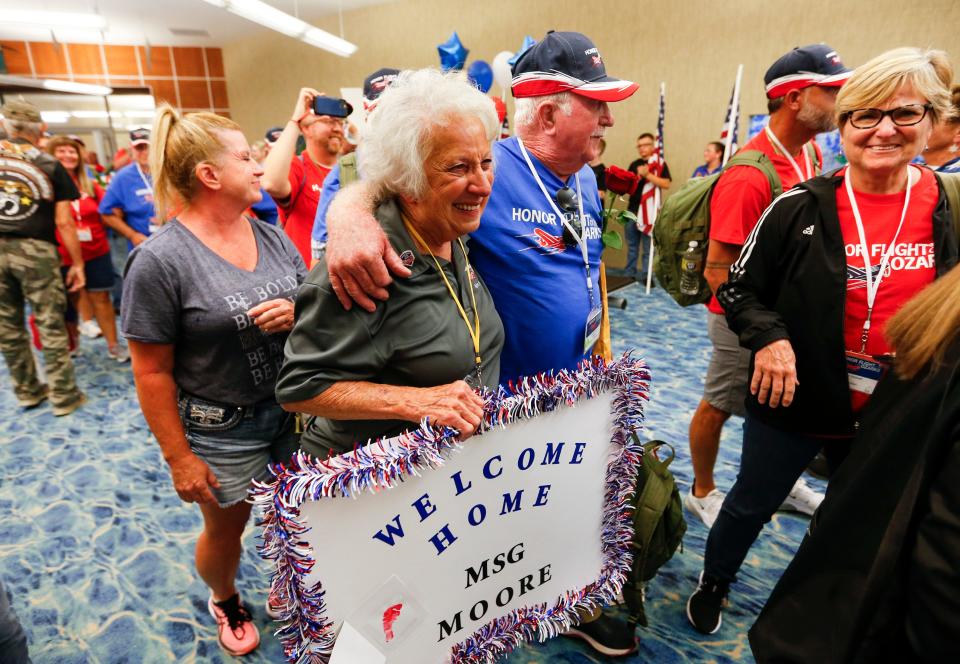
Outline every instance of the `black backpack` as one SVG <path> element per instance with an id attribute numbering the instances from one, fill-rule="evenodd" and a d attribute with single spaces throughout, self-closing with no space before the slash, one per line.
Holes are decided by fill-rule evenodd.
<path id="1" fill-rule="evenodd" d="M 635 492 L 631 502 L 633 509 L 634 537 L 632 542 L 633 564 L 622 591 L 630 615 L 629 620 L 644 626 L 648 624 L 644 609 L 644 584 L 655 576 L 661 566 L 670 560 L 682 542 L 687 526 L 683 513 L 682 501 L 674 477 L 668 468 L 675 455 L 673 447 L 664 441 L 654 440 L 643 445 L 644 452 L 642 462 L 638 472 Z M 661 461 L 654 454 L 662 448 L 670 449 L 670 457 Z"/>

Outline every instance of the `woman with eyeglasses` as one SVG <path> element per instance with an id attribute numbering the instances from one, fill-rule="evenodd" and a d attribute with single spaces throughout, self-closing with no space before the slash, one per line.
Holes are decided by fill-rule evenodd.
<path id="1" fill-rule="evenodd" d="M 493 185 L 492 141 L 499 135 L 499 123 L 492 102 L 474 87 L 455 75 L 428 69 L 405 72 L 381 95 L 376 112 L 369 117 L 358 151 L 358 167 L 379 194 L 376 215 L 396 253 L 412 274 L 389 285 L 390 297 L 373 311 L 344 310 L 330 284 L 325 258 L 318 261 L 299 291 L 295 314 L 296 322 L 285 347 L 285 361 L 277 380 L 276 397 L 285 409 L 310 415 L 300 446 L 318 458 L 345 452 L 370 439 L 396 435 L 428 416 L 433 424 L 456 428 L 464 438 L 474 432 L 482 420 L 483 403 L 475 388 L 497 389 L 504 336 L 502 323 L 487 288 L 470 264 L 466 235 L 477 229 Z"/>
<path id="2" fill-rule="evenodd" d="M 957 241 L 952 222 L 960 210 L 951 210 L 937 173 L 910 163 L 923 148 L 934 124 L 951 114 L 949 89 L 953 74 L 944 52 L 902 48 L 886 52 L 858 68 L 838 92 L 835 112 L 848 165 L 832 174 L 809 179 L 777 198 L 763 214 L 717 295 L 731 328 L 751 352 L 751 378 L 744 429 L 744 454 L 736 484 L 725 500 L 708 542 L 724 541 L 724 555 L 734 562 L 741 562 L 765 522 L 769 520 L 800 475 L 821 448 L 834 468 L 845 458 L 862 412 L 880 378 L 889 370 L 893 351 L 886 333 L 887 322 L 905 302 L 957 263 Z M 727 590 L 723 586 L 714 595 L 721 601 Z"/>

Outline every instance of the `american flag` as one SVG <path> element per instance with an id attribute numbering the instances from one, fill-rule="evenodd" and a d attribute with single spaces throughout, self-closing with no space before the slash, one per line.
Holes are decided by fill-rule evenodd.
<path id="1" fill-rule="evenodd" d="M 738 150 L 740 106 L 739 99 L 735 99 L 736 95 L 736 84 L 731 92 L 731 96 L 723 126 L 720 140 L 726 147 L 729 134 L 731 136 L 731 125 L 732 127 L 732 135 L 729 147 L 724 150 L 731 156 Z"/>
<path id="2" fill-rule="evenodd" d="M 641 216 L 638 223 L 642 232 L 649 234 L 652 228 L 660 207 L 660 198 L 658 188 L 650 182 L 645 180 L 642 190 L 640 206 Z M 663 138 L 664 132 L 665 104 L 665 86 L 661 82 L 660 91 L 657 132 L 655 138 L 654 151 L 647 162 L 649 173 L 656 176 L 661 176 L 665 159 Z"/>

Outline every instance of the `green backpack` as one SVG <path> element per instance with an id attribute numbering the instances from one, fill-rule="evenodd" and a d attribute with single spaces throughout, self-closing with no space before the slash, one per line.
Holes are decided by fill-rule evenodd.
<path id="1" fill-rule="evenodd" d="M 687 526 L 683 513 L 682 501 L 673 476 L 668 468 L 675 455 L 673 447 L 666 442 L 656 440 L 643 444 L 644 456 L 637 477 L 636 489 L 631 502 L 633 507 L 634 535 L 632 543 L 633 555 L 633 564 L 622 590 L 632 623 L 638 623 L 645 627 L 648 623 L 644 608 L 644 588 L 646 583 L 656 575 L 660 567 L 670 560 L 682 542 Z M 662 460 L 656 458 L 655 452 L 663 447 L 670 450 L 669 458 Z"/>
<path id="2" fill-rule="evenodd" d="M 960 174 L 949 174 L 934 172 L 937 178 L 950 206 L 953 219 L 955 232 L 959 241 L 960 239 Z"/>
<path id="3" fill-rule="evenodd" d="M 665 201 L 653 226 L 654 258 L 654 268 L 657 281 L 676 302 L 684 307 L 707 302 L 711 296 L 711 291 L 702 273 L 705 264 L 710 222 L 710 199 L 721 172 L 709 176 L 690 179 L 674 194 Z M 774 165 L 764 153 L 754 150 L 746 150 L 737 153 L 729 160 L 723 170 L 742 165 L 754 167 L 764 173 L 770 185 L 773 201 L 782 193 L 782 185 Z M 680 290 L 681 260 L 691 241 L 696 241 L 703 255 L 699 280 L 699 288 L 696 295 L 685 294 Z M 816 172 L 820 169 L 815 149 L 808 143 L 810 156 Z"/>

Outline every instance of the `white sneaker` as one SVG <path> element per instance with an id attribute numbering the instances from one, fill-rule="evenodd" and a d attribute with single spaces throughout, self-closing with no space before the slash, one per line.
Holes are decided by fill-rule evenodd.
<path id="1" fill-rule="evenodd" d="M 716 489 L 709 492 L 706 496 L 699 498 L 694 495 L 692 489 L 684 497 L 684 504 L 687 509 L 696 516 L 710 529 L 718 516 L 725 494 Z"/>
<path id="2" fill-rule="evenodd" d="M 801 477 L 797 481 L 784 501 L 779 509 L 781 511 L 785 511 L 796 512 L 807 515 L 812 516 L 823 500 L 824 495 L 815 491 L 807 484 L 805 480 Z"/>
<path id="3" fill-rule="evenodd" d="M 96 338 L 102 336 L 102 331 L 97 322 L 93 319 L 85 321 L 81 321 L 78 326 L 79 332 L 84 336 L 91 338 Z"/>
<path id="4" fill-rule="evenodd" d="M 128 349 L 119 344 L 112 348 L 108 348 L 108 355 L 113 359 L 120 363 L 124 363 L 130 361 L 130 355 Z"/>

